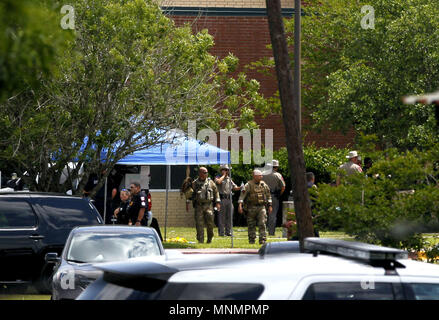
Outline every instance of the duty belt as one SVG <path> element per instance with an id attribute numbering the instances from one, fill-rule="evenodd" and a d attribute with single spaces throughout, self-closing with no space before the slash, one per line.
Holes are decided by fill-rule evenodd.
<path id="1" fill-rule="evenodd" d="M 257 207 L 265 207 L 265 204 L 248 204 L 249 209 L 250 208 Z"/>
<path id="2" fill-rule="evenodd" d="M 220 199 L 230 199 L 230 194 L 220 194 Z"/>

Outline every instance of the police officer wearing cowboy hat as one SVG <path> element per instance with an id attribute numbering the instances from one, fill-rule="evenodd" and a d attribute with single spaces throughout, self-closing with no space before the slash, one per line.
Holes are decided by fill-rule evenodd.
<path id="1" fill-rule="evenodd" d="M 233 209 L 232 195 L 232 191 L 237 191 L 241 188 L 237 186 L 229 176 L 230 170 L 227 164 L 220 166 L 221 174 L 222 175 L 218 175 L 214 180 L 217 186 L 219 193 L 221 201 L 220 211 L 218 217 L 218 232 L 219 236 L 231 236 L 232 214 Z"/>
<path id="2" fill-rule="evenodd" d="M 266 166 L 273 169 L 263 175 L 263 181 L 269 186 L 272 199 L 272 204 L 273 208 L 272 213 L 268 215 L 267 227 L 269 235 L 275 235 L 276 222 L 278 209 L 279 209 L 280 199 L 282 195 L 285 190 L 286 185 L 284 180 L 282 176 L 278 171 L 279 163 L 277 160 L 271 160 L 273 161 Z"/>
<path id="3" fill-rule="evenodd" d="M 362 169 L 357 163 L 359 155 L 358 155 L 357 151 L 350 151 L 348 155 L 345 157 L 349 160 L 348 161 L 339 167 L 339 172 L 337 176 L 337 183 L 336 181 L 337 187 L 340 183 L 340 177 L 343 173 L 346 177 L 347 176 L 357 173 L 362 173 Z"/>

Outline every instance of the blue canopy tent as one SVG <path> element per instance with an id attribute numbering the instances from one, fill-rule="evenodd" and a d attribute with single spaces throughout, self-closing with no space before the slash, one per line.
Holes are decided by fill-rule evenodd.
<path id="1" fill-rule="evenodd" d="M 202 164 L 206 165 L 230 163 L 230 152 L 216 147 L 210 144 L 198 141 L 199 140 L 188 138 L 179 139 L 174 143 L 168 143 L 162 144 L 145 149 L 137 151 L 117 162 L 118 165 L 195 165 Z"/>
<path id="2" fill-rule="evenodd" d="M 129 155 L 117 162 L 118 165 L 166 165 L 166 195 L 165 218 L 165 241 L 166 235 L 168 211 L 168 195 L 170 187 L 171 174 L 170 165 L 203 165 L 226 164 L 230 164 L 230 152 L 192 138 L 180 137 L 173 143 L 165 143 L 134 152 L 133 154 Z M 233 233 L 232 235 L 232 248 L 233 246 Z"/>

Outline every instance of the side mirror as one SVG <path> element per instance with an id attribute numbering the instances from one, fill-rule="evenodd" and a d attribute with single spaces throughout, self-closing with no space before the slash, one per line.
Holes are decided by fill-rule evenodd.
<path id="1" fill-rule="evenodd" d="M 45 258 L 46 263 L 56 263 L 61 259 L 59 258 L 57 253 L 52 253 L 48 252 L 50 253 L 46 253 Z"/>

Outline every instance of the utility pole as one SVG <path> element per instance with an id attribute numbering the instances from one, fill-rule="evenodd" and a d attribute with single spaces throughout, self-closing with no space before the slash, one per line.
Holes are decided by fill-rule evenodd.
<path id="1" fill-rule="evenodd" d="M 282 114 L 286 135 L 286 142 L 292 185 L 294 204 L 296 215 L 301 252 L 304 252 L 303 241 L 306 237 L 313 237 L 314 235 L 308 190 L 305 175 L 305 166 L 302 143 L 300 125 L 300 71 L 295 73 L 297 78 L 293 80 L 287 43 L 281 10 L 280 0 L 266 0 L 267 12 L 271 40 L 275 62 L 282 110 Z M 295 16 L 300 15 L 301 8 L 300 1 L 296 1 L 295 12 Z M 300 66 L 300 55 L 295 57 L 296 67 Z M 296 28 L 296 40 L 300 41 L 300 37 L 297 37 L 297 30 L 300 34 L 300 29 Z M 294 88 L 299 88 L 299 93 L 295 95 Z M 296 20 L 296 24 L 300 24 L 300 20 Z M 294 49 L 300 49 L 299 46 Z"/>

